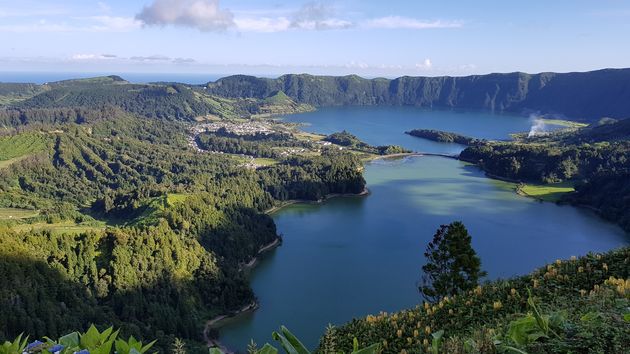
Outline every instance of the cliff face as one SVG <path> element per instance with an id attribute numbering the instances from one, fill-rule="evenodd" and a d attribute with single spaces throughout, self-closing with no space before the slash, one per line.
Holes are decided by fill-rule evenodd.
<path id="1" fill-rule="evenodd" d="M 461 77 L 402 77 L 395 79 L 365 79 L 354 75 L 339 77 L 305 75 L 285 75 L 275 79 L 260 78 L 240 75 L 227 77 L 207 85 L 207 91 L 218 96 L 265 98 L 278 91 L 282 91 L 296 102 L 320 106 L 355 105 L 411 105 L 425 107 L 483 109 L 501 112 L 560 114 L 574 119 L 593 120 L 603 117 L 630 118 L 630 69 L 606 69 L 597 71 L 578 73 L 545 73 L 537 74 L 515 73 L 480 75 Z"/>

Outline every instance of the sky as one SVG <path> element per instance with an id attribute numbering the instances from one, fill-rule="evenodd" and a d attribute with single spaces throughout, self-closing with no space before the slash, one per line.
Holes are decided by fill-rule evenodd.
<path id="1" fill-rule="evenodd" d="M 0 0 L 0 71 L 73 72 L 115 72 L 248 74 L 271 76 L 287 73 L 304 73 L 337 75 L 354 74 L 369 77 L 464 75 L 520 71 L 532 73 L 582 71 L 613 67 L 630 67 L 630 0 L 531 0 L 527 1 L 447 0 L 328 0 L 316 1 L 256 0 Z"/>

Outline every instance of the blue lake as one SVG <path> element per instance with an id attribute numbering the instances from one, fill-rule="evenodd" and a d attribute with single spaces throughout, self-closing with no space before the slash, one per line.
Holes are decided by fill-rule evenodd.
<path id="1" fill-rule="evenodd" d="M 342 324 L 354 318 L 381 311 L 394 311 L 414 306 L 420 301 L 416 284 L 420 276 L 424 249 L 439 225 L 461 219 L 473 236 L 473 244 L 490 279 L 527 273 L 547 262 L 593 251 L 603 251 L 629 244 L 630 237 L 615 225 L 603 221 L 589 211 L 571 207 L 539 202 L 517 195 L 511 184 L 486 178 L 476 167 L 453 159 L 434 157 L 410 157 L 399 159 L 377 160 L 366 164 L 365 176 L 370 192 L 370 196 L 336 198 L 321 204 L 297 204 L 282 209 L 273 215 L 284 241 L 283 245 L 265 257 L 252 272 L 252 285 L 261 305 L 258 310 L 231 320 L 220 330 L 222 342 L 231 348 L 243 350 L 251 338 L 260 344 L 271 341 L 271 332 L 284 323 L 310 347 L 315 347 L 327 323 Z M 285 117 L 285 121 L 305 123 L 304 130 L 323 133 L 347 130 L 372 145 L 398 144 L 415 151 L 457 153 L 463 148 L 456 144 L 440 144 L 409 136 L 402 132 L 415 128 L 442 129 L 481 138 L 508 139 L 510 133 L 528 131 L 532 122 L 526 117 L 473 112 L 424 110 L 406 107 L 346 107 L 321 109 L 315 112 Z"/>

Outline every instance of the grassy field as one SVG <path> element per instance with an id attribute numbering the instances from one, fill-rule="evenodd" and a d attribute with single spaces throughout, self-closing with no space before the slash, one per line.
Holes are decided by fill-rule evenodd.
<path id="1" fill-rule="evenodd" d="M 0 168 L 6 167 L 13 163 L 45 149 L 46 147 L 46 137 L 37 133 L 29 133 L 25 134 L 22 134 L 0 138 Z"/>
<path id="2" fill-rule="evenodd" d="M 570 181 L 567 181 L 559 183 L 542 185 L 538 185 L 526 184 L 518 187 L 518 192 L 524 195 L 532 197 L 540 200 L 552 202 L 557 202 L 562 196 L 564 194 L 574 191 L 574 183 Z"/>
<path id="3" fill-rule="evenodd" d="M 35 210 L 24 209 L 18 208 L 0 208 L 0 220 L 13 220 L 30 218 L 39 215 L 39 211 Z"/>
<path id="4" fill-rule="evenodd" d="M 31 155 L 24 155 L 22 156 L 21 156 L 13 158 L 6 160 L 0 160 L 0 169 L 2 169 L 14 163 L 24 159 Z"/>
<path id="5" fill-rule="evenodd" d="M 270 158 L 254 158 L 254 162 L 256 165 L 263 166 L 268 166 L 273 165 L 278 163 L 278 161 L 274 159 Z"/>
<path id="6" fill-rule="evenodd" d="M 325 135 L 311 133 L 303 131 L 299 130 L 295 131 L 294 135 L 297 139 L 301 140 L 320 141 L 326 137 Z"/>
<path id="7" fill-rule="evenodd" d="M 168 193 L 167 196 L 166 201 L 169 206 L 172 206 L 178 203 L 184 202 L 188 197 L 188 194 L 178 193 Z"/>
<path id="8" fill-rule="evenodd" d="M 83 224 L 79 224 L 69 221 L 51 224 L 43 222 L 39 223 L 15 225 L 11 228 L 18 232 L 37 231 L 48 230 L 54 233 L 60 234 L 65 233 L 79 233 L 91 231 L 100 231 L 105 229 L 106 225 L 104 222 L 91 222 Z"/>
<path id="9" fill-rule="evenodd" d="M 587 124 L 573 121 L 557 119 L 543 119 L 543 122 L 546 124 L 554 125 L 573 128 L 579 128 L 584 127 L 589 125 Z"/>

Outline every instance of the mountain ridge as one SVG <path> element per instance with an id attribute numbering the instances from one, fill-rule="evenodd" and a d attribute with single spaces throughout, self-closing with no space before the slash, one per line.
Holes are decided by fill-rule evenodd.
<path id="1" fill-rule="evenodd" d="M 264 99 L 276 91 L 282 91 L 296 102 L 319 106 L 360 105 L 407 105 L 434 108 L 484 109 L 497 112 L 530 113 L 564 116 L 579 120 L 592 121 L 603 117 L 620 118 L 630 118 L 630 69 L 601 69 L 596 71 L 559 73 L 548 72 L 533 74 L 518 72 L 463 76 L 416 77 L 404 76 L 393 79 L 378 78 L 366 79 L 356 75 L 338 76 L 318 76 L 307 74 L 287 74 L 274 79 L 242 75 L 230 76 L 205 84 L 206 92 L 220 96 Z"/>

